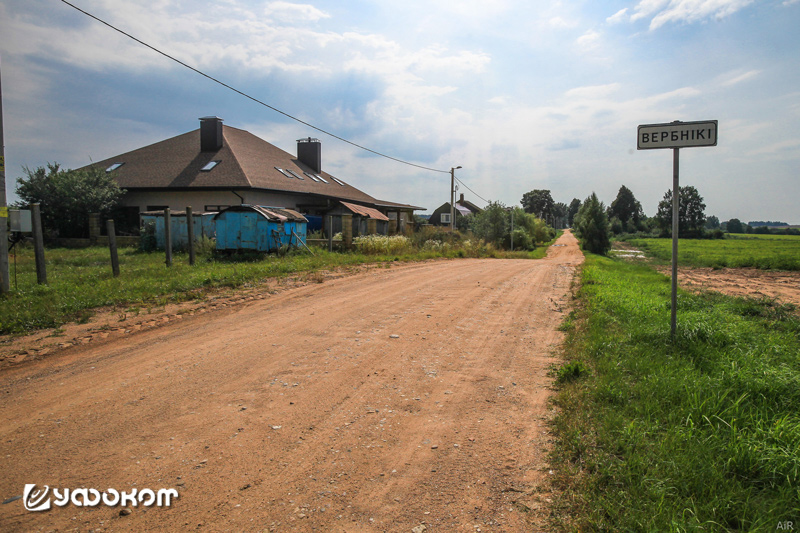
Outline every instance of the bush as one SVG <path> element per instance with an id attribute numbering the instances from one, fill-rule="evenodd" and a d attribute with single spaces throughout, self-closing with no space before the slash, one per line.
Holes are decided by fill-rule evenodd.
<path id="1" fill-rule="evenodd" d="M 378 255 L 402 254 L 411 251 L 411 240 L 402 235 L 387 236 L 375 234 L 369 235 L 359 236 L 353 239 L 353 244 L 358 251 L 365 254 Z"/>

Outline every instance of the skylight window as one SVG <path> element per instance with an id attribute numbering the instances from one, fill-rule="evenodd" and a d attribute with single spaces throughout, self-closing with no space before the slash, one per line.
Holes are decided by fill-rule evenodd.
<path id="1" fill-rule="evenodd" d="M 113 171 L 117 169 L 123 165 L 125 163 L 121 162 L 116 162 L 118 163 L 114 163 L 108 167 L 105 171 L 108 173 Z"/>
<path id="2" fill-rule="evenodd" d="M 300 176 L 300 175 L 293 171 L 289 169 L 286 169 L 287 172 L 292 173 L 290 174 L 298 179 L 303 180 L 305 179 Z"/>
<path id="3" fill-rule="evenodd" d="M 221 161 L 217 160 L 216 160 L 208 162 L 208 163 L 200 169 L 203 171 L 207 172 L 211 170 L 217 166 Z"/>
<path id="4" fill-rule="evenodd" d="M 315 174 L 316 178 L 324 183 L 328 183 L 321 175 L 317 174 Z"/>
<path id="5" fill-rule="evenodd" d="M 293 176 L 283 169 L 278 167 L 273 167 L 286 177 L 291 179 Z"/>
<path id="6" fill-rule="evenodd" d="M 305 175 L 309 177 L 312 181 L 316 182 L 320 181 L 319 180 L 315 175 L 308 172 L 304 172 Z"/>
<path id="7" fill-rule="evenodd" d="M 333 176 L 330 176 L 330 177 L 333 181 L 341 186 L 344 186 L 344 183 L 343 183 L 339 180 Z"/>

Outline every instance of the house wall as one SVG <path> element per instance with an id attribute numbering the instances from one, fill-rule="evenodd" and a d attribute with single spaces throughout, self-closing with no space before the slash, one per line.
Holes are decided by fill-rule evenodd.
<path id="1" fill-rule="evenodd" d="M 287 208 L 310 214 L 317 209 L 327 210 L 327 199 L 275 192 L 256 190 L 240 190 L 236 191 L 242 198 L 230 191 L 221 191 L 130 191 L 126 193 L 121 202 L 124 206 L 138 207 L 139 211 L 148 211 L 150 207 L 167 207 L 175 211 L 184 211 L 187 206 L 191 206 L 195 213 L 206 212 L 206 206 L 215 206 L 226 207 L 243 204 L 258 205 Z"/>
<path id="2" fill-rule="evenodd" d="M 449 227 L 451 225 L 448 223 L 442 223 L 440 214 L 445 213 L 450 213 L 451 211 L 449 203 L 445 203 L 434 211 L 429 219 L 429 223 L 433 225 L 440 226 L 445 226 Z"/>

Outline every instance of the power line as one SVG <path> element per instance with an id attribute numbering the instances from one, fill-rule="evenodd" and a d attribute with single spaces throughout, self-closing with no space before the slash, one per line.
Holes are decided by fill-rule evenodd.
<path id="1" fill-rule="evenodd" d="M 479 195 L 462 181 L 460 179 L 456 178 L 455 179 L 456 181 L 465 187 L 470 191 L 476 196 L 488 204 L 490 201 L 486 199 Z"/>
<path id="2" fill-rule="evenodd" d="M 239 90 L 216 78 L 164 52 L 84 10 L 65 0 L 60 1 L 89 17 L 97 21 L 159 54 L 204 77 L 236 93 L 276 112 L 315 130 L 358 148 L 382 157 L 407 165 L 430 171 L 449 174 L 450 170 L 443 170 L 427 167 L 397 158 L 388 155 L 371 149 L 348 140 L 302 120 L 270 105 L 244 92 Z"/>

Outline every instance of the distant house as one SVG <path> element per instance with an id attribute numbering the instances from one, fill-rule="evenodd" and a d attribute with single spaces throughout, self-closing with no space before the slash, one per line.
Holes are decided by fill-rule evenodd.
<path id="1" fill-rule="evenodd" d="M 432 213 L 429 220 L 430 224 L 440 226 L 450 226 L 451 207 L 449 201 L 443 204 Z M 484 211 L 473 203 L 464 199 L 464 194 L 460 194 L 460 198 L 455 205 L 455 213 L 457 222 L 460 217 L 470 216 Z"/>
<path id="2" fill-rule="evenodd" d="M 339 206 L 342 201 L 378 210 L 389 219 L 389 231 L 397 231 L 399 219 L 401 229 L 413 219 L 413 212 L 424 208 L 401 203 L 379 200 L 323 170 L 320 141 L 312 138 L 298 139 L 296 157 L 246 131 L 224 125 L 219 117 L 203 117 L 199 129 L 92 164 L 114 173 L 115 179 L 127 192 L 122 201 L 126 218 L 137 220 L 140 212 L 169 209 L 182 211 L 190 205 L 196 213 L 220 211 L 230 206 L 246 204 L 288 208 L 307 215 L 320 216 Z"/>

